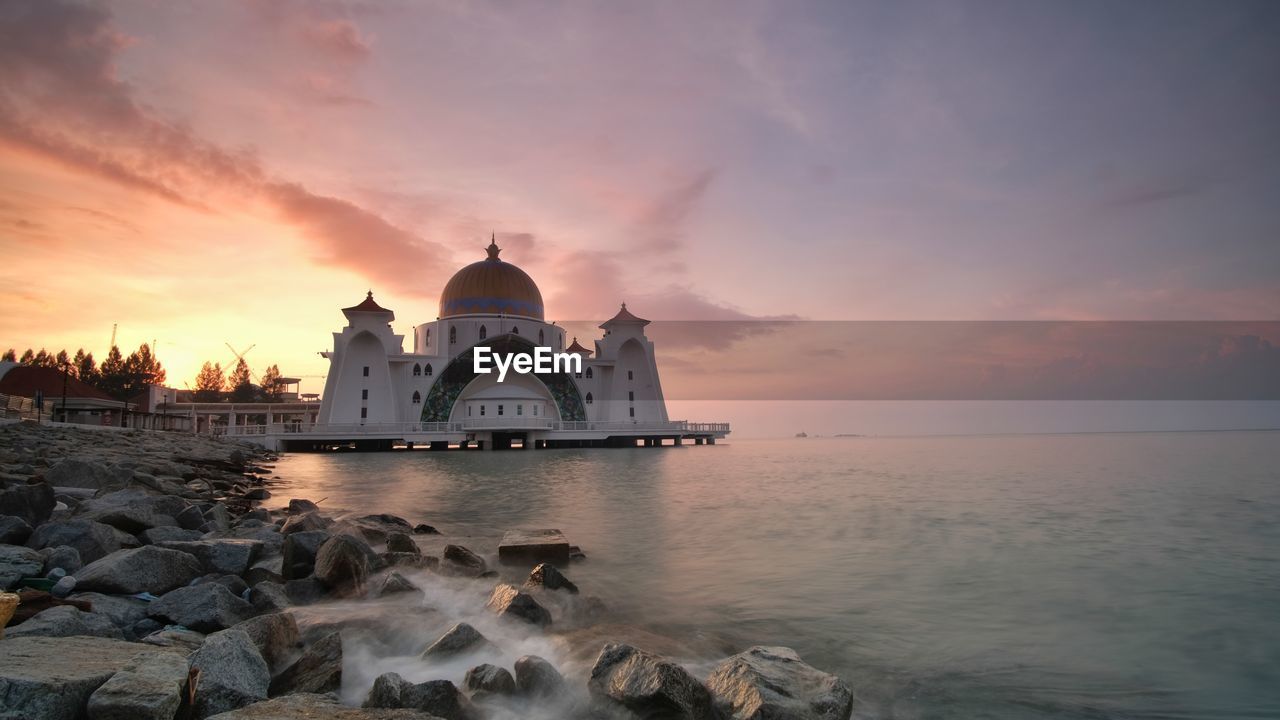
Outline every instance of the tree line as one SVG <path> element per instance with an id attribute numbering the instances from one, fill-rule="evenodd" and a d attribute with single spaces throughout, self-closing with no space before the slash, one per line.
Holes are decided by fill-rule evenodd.
<path id="1" fill-rule="evenodd" d="M 42 349 L 37 352 L 29 348 L 20 357 L 12 347 L 0 359 L 25 365 L 63 369 L 71 376 L 117 399 L 127 400 L 150 385 L 164 385 L 167 373 L 146 342 L 126 358 L 114 344 L 100 366 L 92 355 L 79 348 L 73 357 L 64 349 L 55 354 Z M 252 373 L 242 357 L 228 375 L 224 373 L 219 363 L 205 362 L 196 377 L 192 393 L 194 402 L 216 402 L 226 399 L 236 402 L 280 402 L 285 388 L 278 367 L 274 364 L 264 370 L 258 383 L 254 385 Z"/>

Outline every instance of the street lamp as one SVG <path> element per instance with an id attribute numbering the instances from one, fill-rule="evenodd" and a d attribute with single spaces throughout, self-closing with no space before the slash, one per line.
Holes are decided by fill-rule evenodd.
<path id="1" fill-rule="evenodd" d="M 167 413 L 169 397 L 169 393 L 167 391 L 163 393 L 162 429 L 167 430 Z"/>
<path id="2" fill-rule="evenodd" d="M 67 398 L 68 386 L 70 363 L 66 361 L 63 362 L 64 378 L 61 407 L 62 413 L 62 422 L 66 423 L 68 418 L 67 407 Z"/>

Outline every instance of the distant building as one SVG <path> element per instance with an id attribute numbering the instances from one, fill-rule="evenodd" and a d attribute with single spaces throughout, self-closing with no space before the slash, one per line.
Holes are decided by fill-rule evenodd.
<path id="1" fill-rule="evenodd" d="M 43 409 L 39 414 L 43 420 L 98 425 L 120 425 L 123 414 L 130 408 L 127 404 L 67 374 L 60 368 L 23 365 L 5 361 L 0 363 L 0 393 L 5 396 L 3 406 L 6 415 L 35 418 L 36 399 L 41 398 Z M 29 401 L 30 411 L 23 413 L 24 399 Z"/>

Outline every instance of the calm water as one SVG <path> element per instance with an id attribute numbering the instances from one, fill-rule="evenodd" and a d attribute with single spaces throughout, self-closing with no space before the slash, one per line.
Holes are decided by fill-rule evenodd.
<path id="1" fill-rule="evenodd" d="M 601 596 L 632 624 L 728 651 L 759 643 L 791 645 L 811 664 L 843 676 L 866 703 L 856 716 L 882 718 L 1278 718 L 1280 708 L 1280 433 L 1243 432 L 742 441 L 710 447 L 616 450 L 290 455 L 277 468 L 292 487 L 276 494 L 326 498 L 324 507 L 397 514 L 461 535 L 488 552 L 506 527 L 559 527 L 590 556 L 569 574 L 587 592 Z"/>

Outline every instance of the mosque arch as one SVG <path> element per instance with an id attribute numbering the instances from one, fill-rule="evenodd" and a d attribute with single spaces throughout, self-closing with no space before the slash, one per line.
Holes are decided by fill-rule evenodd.
<path id="1" fill-rule="evenodd" d="M 420 364 L 415 363 L 413 370 L 413 376 L 420 376 L 422 371 Z"/>
<path id="2" fill-rule="evenodd" d="M 487 339 L 487 329 L 485 325 L 481 325 L 479 331 L 479 340 L 483 340 Z"/>
<path id="3" fill-rule="evenodd" d="M 414 391 L 412 398 L 412 404 L 421 404 L 421 395 L 419 391 Z"/>
<path id="4" fill-rule="evenodd" d="M 427 377 L 431 377 L 433 374 L 433 369 L 431 363 L 426 363 L 424 370 L 424 375 Z"/>
<path id="5" fill-rule="evenodd" d="M 486 342 L 480 342 L 457 355 L 443 368 L 439 377 L 431 386 L 422 404 L 421 422 L 448 422 L 455 404 L 465 388 L 477 375 L 474 369 L 473 354 L 475 347 L 483 346 L 490 347 L 494 354 L 531 353 L 534 347 L 532 342 L 520 336 L 505 334 Z M 531 373 L 547 390 L 554 402 L 562 421 L 586 421 L 583 399 L 575 384 L 567 373 Z"/>

